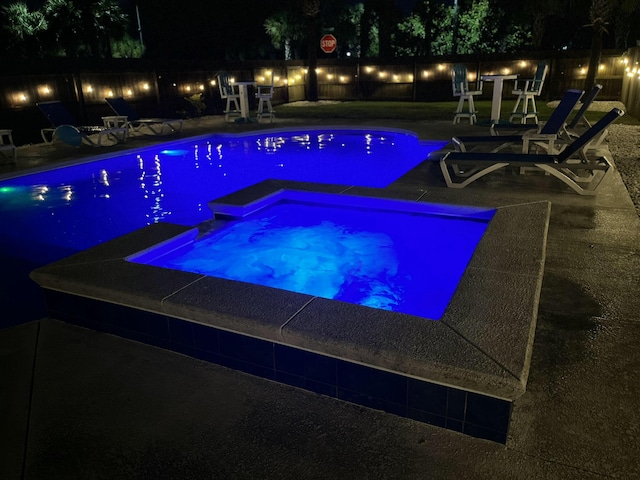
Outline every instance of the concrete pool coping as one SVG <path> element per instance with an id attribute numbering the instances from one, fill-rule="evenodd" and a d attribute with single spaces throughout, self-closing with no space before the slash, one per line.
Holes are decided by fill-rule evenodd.
<path id="1" fill-rule="evenodd" d="M 437 321 L 255 285 L 127 262 L 126 257 L 188 231 L 191 227 L 168 224 L 154 224 L 36 270 L 30 275 L 42 288 L 168 316 L 221 329 L 411 377 L 511 401 L 524 394 L 529 370 L 544 264 L 550 202 L 539 202 L 499 206 L 466 271 L 443 318 Z M 268 180 L 218 200 L 229 205 L 243 205 L 286 187 L 333 193 L 344 192 L 349 187 Z M 428 239 L 417 239 L 428 248 Z"/>

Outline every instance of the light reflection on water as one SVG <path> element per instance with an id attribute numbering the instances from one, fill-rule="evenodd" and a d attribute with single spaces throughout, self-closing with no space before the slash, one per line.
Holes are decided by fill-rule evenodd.
<path id="1" fill-rule="evenodd" d="M 269 178 L 349 185 L 384 187 L 424 160 L 430 151 L 441 147 L 443 142 L 421 144 L 415 136 L 399 133 L 338 130 L 334 132 L 253 133 L 245 136 L 215 136 L 195 141 L 179 141 L 122 155 L 112 158 L 28 175 L 0 182 L 0 219 L 4 225 L 12 225 L 10 230 L 3 229 L 0 245 L 41 262 L 52 261 L 153 223 L 164 221 L 192 226 L 212 217 L 206 202 Z"/>

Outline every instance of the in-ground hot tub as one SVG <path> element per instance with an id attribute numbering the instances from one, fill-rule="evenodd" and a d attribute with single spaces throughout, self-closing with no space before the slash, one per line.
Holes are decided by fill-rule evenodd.
<path id="1" fill-rule="evenodd" d="M 535 202 L 487 209 L 460 209 L 470 216 L 489 221 L 439 321 L 428 321 L 417 315 L 376 308 L 252 283 L 128 261 L 133 255 L 152 252 L 155 247 L 175 243 L 180 236 L 195 236 L 192 228 L 170 224 L 155 224 L 34 271 L 31 276 L 43 287 L 51 317 L 137 340 L 297 387 L 497 442 L 506 443 L 513 402 L 524 392 L 529 368 L 544 261 L 549 202 Z M 343 191 L 339 186 L 301 184 L 296 182 L 266 181 L 215 201 L 211 205 L 218 219 L 201 225 L 200 231 L 215 233 L 275 199 L 285 190 L 308 190 L 334 194 Z M 419 214 L 425 208 L 456 212 L 457 208 L 378 198 L 356 197 L 349 200 L 376 210 L 396 210 L 401 203 L 405 208 L 403 215 Z M 328 204 L 341 195 L 301 195 Z M 415 242 L 428 250 L 430 245 L 424 233 L 415 232 Z"/>
<path id="2" fill-rule="evenodd" d="M 227 205 L 214 203 L 212 207 L 217 218 L 232 219 L 224 226 L 201 236 L 197 229 L 127 258 L 135 262 L 267 286 L 320 297 L 409 314 L 436 320 L 441 318 L 476 247 L 494 214 L 495 209 L 452 206 L 294 190 L 281 190 L 240 210 Z"/>

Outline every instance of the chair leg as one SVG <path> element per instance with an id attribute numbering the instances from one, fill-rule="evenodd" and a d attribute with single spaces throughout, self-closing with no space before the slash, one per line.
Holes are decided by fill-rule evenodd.
<path id="1" fill-rule="evenodd" d="M 237 98 L 233 97 L 228 97 L 227 100 L 225 115 L 225 121 L 228 122 L 231 114 L 235 114 L 239 115 L 240 109 L 239 104 Z M 234 109 L 231 108 L 231 107 L 232 101 L 234 105 Z"/>
<path id="2" fill-rule="evenodd" d="M 273 122 L 274 114 L 270 98 L 264 98 L 260 97 L 258 103 L 257 117 L 258 117 L 259 121 L 263 116 L 268 115 L 271 120 L 269 121 Z M 266 103 L 267 111 L 265 114 L 264 109 L 265 103 Z"/>
<path id="3" fill-rule="evenodd" d="M 477 122 L 475 107 L 473 97 L 471 94 L 468 98 L 469 112 L 469 120 L 471 125 L 472 125 Z"/>
<path id="4" fill-rule="evenodd" d="M 537 126 L 538 122 L 537 112 L 534 95 L 530 94 L 526 94 L 522 95 L 519 95 L 509 120 L 512 123 L 516 117 L 520 119 L 520 123 L 525 124 L 527 123 L 528 118 L 532 118 Z M 522 105 L 522 110 L 518 112 L 518 108 L 520 105 L 521 100 L 523 100 Z M 529 102 L 532 102 L 530 107 Z"/>
<path id="5" fill-rule="evenodd" d="M 472 95 L 461 95 L 460 98 L 457 109 L 454 116 L 453 124 L 459 124 L 460 118 L 464 117 L 469 118 L 470 124 L 472 125 L 477 121 L 474 103 Z M 464 101 L 467 100 L 468 104 L 468 109 L 469 110 L 465 111 L 464 106 Z"/>

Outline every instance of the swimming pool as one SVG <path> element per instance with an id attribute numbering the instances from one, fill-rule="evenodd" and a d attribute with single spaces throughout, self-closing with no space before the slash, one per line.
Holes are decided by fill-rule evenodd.
<path id="1" fill-rule="evenodd" d="M 0 230 L 0 260 L 6 267 L 0 286 L 8 294 L 10 314 L 37 318 L 44 310 L 38 301 L 40 294 L 28 279 L 28 272 L 35 268 L 151 224 L 164 221 L 185 225 L 194 225 L 212 217 L 206 202 L 269 178 L 344 185 L 385 187 L 426 159 L 429 152 L 442 147 L 444 142 L 420 141 L 413 132 L 381 129 L 372 130 L 329 128 L 284 131 L 274 130 L 235 135 L 216 135 L 172 142 L 158 146 L 130 151 L 113 157 L 7 179 L 0 182 L 0 223 L 12 226 Z M 24 299 L 24 291 L 29 291 L 33 298 Z"/>
<path id="2" fill-rule="evenodd" d="M 386 199 L 286 190 L 281 190 L 254 203 L 249 214 L 230 220 L 227 225 L 199 237 L 197 229 L 129 258 L 134 262 L 277 288 L 294 292 L 437 320 L 442 317 L 471 258 L 495 211 L 491 209 L 429 204 Z M 211 202 L 218 217 L 233 218 L 227 206 Z"/>

